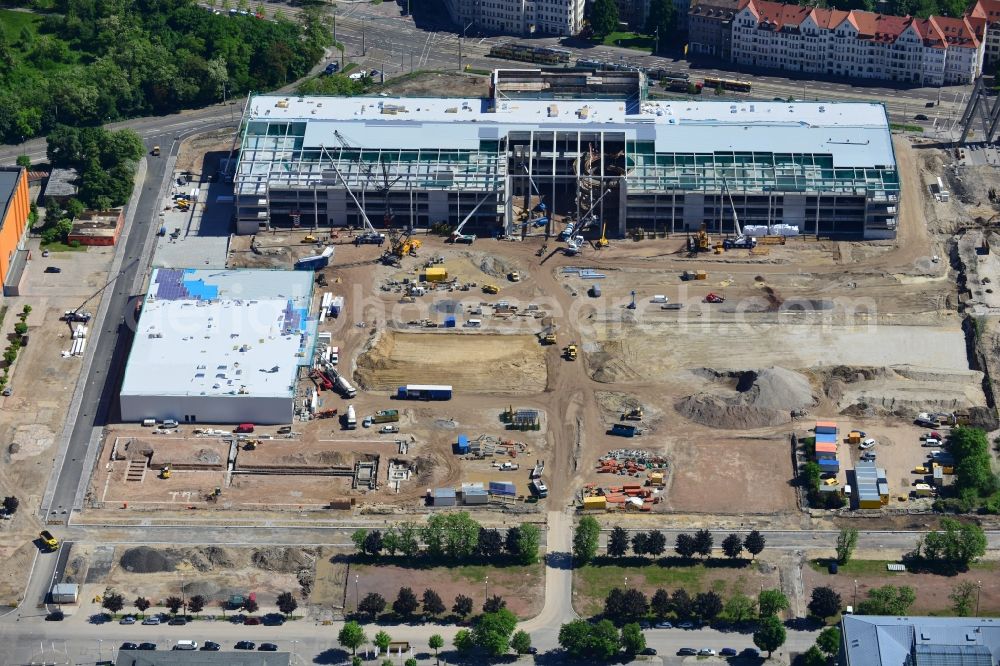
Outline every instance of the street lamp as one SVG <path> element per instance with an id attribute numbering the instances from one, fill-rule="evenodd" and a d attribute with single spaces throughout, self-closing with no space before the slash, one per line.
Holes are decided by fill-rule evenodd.
<path id="1" fill-rule="evenodd" d="M 982 585 L 981 581 L 977 581 L 977 594 L 976 613 L 978 617 L 980 610 L 980 605 L 981 585 Z"/>
<path id="2" fill-rule="evenodd" d="M 357 573 L 355 577 L 356 599 L 356 610 L 359 611 L 359 576 Z"/>
<path id="3" fill-rule="evenodd" d="M 488 602 L 489 597 L 488 588 L 488 576 L 486 576 L 485 579 L 485 598 Z"/>
<path id="4" fill-rule="evenodd" d="M 853 606 L 856 610 L 857 605 L 858 583 L 858 582 L 855 578 L 854 583 L 854 606 Z"/>
<path id="5" fill-rule="evenodd" d="M 624 578 L 624 587 L 627 591 L 627 583 L 628 579 L 626 575 Z"/>

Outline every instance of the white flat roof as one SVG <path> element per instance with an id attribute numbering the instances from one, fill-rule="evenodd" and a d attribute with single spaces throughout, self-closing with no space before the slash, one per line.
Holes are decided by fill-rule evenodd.
<path id="1" fill-rule="evenodd" d="M 140 317 L 121 390 L 123 395 L 166 396 L 240 396 L 292 398 L 299 365 L 309 364 L 315 337 L 315 320 L 309 318 L 313 273 L 308 271 L 155 269 Z"/>
<path id="2" fill-rule="evenodd" d="M 494 140 L 512 131 L 565 129 L 578 132 L 588 126 L 595 131 L 625 130 L 630 139 L 655 142 L 657 152 L 698 153 L 755 151 L 832 154 L 835 166 L 886 166 L 895 165 L 886 111 L 880 103 L 810 102 L 647 101 L 632 109 L 622 100 L 492 100 L 476 98 L 405 98 L 256 95 L 248 106 L 248 120 L 271 122 L 308 121 L 303 146 L 338 148 L 342 145 L 334 130 L 351 146 L 388 149 L 447 148 L 478 149 L 480 140 Z"/>

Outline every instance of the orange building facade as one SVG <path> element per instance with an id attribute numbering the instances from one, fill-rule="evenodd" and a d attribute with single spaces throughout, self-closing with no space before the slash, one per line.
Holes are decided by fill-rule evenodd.
<path id="1" fill-rule="evenodd" d="M 6 286 L 17 253 L 26 234 L 30 209 L 27 172 L 22 167 L 1 167 L 0 172 L 0 287 Z"/>

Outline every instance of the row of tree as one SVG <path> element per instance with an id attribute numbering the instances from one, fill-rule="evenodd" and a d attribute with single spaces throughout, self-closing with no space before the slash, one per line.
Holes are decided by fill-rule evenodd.
<path id="1" fill-rule="evenodd" d="M 195 0 L 167 0 L 128 2 L 124 0 L 15 0 L 48 14 L 18 31 L 0 29 L 0 141 L 12 143 L 43 134 L 59 124 L 95 125 L 123 118 L 162 113 L 209 104 L 248 90 L 269 90 L 303 77 L 320 59 L 333 40 L 325 8 L 304 7 L 298 24 L 280 17 L 265 21 L 249 16 L 216 15 L 198 6 Z"/>
<path id="2" fill-rule="evenodd" d="M 722 617 L 734 623 L 740 623 L 781 613 L 789 608 L 789 600 L 779 589 L 766 589 L 761 591 L 756 600 L 741 593 L 734 594 L 726 601 L 715 591 L 699 592 L 693 596 L 683 588 L 676 589 L 671 593 L 661 588 L 657 590 L 650 599 L 638 588 L 612 588 L 605 600 L 603 617 L 618 625 L 640 621 L 652 617 L 657 620 L 663 620 L 669 617 L 679 621 L 697 621 L 708 623 Z"/>
<path id="3" fill-rule="evenodd" d="M 955 482 L 950 488 L 955 496 L 952 501 L 943 500 L 939 506 L 965 512 L 978 510 L 993 514 L 1000 513 L 1000 477 L 993 471 L 991 454 L 987 434 L 982 429 L 967 427 L 956 427 L 949 433 L 946 443 L 955 460 Z"/>
<path id="4" fill-rule="evenodd" d="M 593 624 L 583 620 L 575 620 L 561 626 L 558 638 L 559 643 L 570 656 L 579 659 L 589 659 L 610 660 L 623 651 L 629 656 L 634 656 L 646 648 L 646 641 L 640 625 L 636 623 L 625 624 L 619 631 L 611 621 L 605 619 Z"/>
<path id="5" fill-rule="evenodd" d="M 829 7 L 846 11 L 853 10 L 860 10 L 872 12 L 877 10 L 890 15 L 903 16 L 911 15 L 926 18 L 932 14 L 955 17 L 959 17 L 964 14 L 969 4 L 966 0 L 889 0 L 883 5 L 874 0 L 823 0 L 818 3 L 814 0 L 799 0 L 798 4 L 803 5 Z"/>
<path id="6" fill-rule="evenodd" d="M 631 547 L 632 555 L 643 557 L 648 556 L 659 557 L 667 551 L 667 540 L 663 532 L 656 530 L 636 532 L 629 536 L 629 532 L 617 525 L 609 535 L 606 551 L 608 556 L 614 558 L 626 557 Z M 600 544 L 600 524 L 591 516 L 584 516 L 579 522 L 574 534 L 573 547 L 574 560 L 580 565 L 587 564 L 596 557 Z M 713 534 L 705 528 L 691 534 L 681 533 L 676 536 L 673 551 L 682 558 L 690 559 L 698 555 L 707 558 L 711 556 L 715 547 Z M 743 538 L 733 532 L 725 537 L 720 546 L 726 557 L 735 560 L 741 557 L 744 551 L 755 557 L 763 551 L 766 545 L 766 539 L 759 531 L 753 530 Z"/>
<path id="7" fill-rule="evenodd" d="M 417 617 L 418 611 L 422 611 L 423 619 L 434 619 L 444 614 L 448 610 L 439 594 L 431 589 L 426 589 L 419 600 L 411 588 L 403 586 L 391 606 L 392 613 L 403 620 L 411 620 Z M 386 600 L 381 594 L 373 592 L 358 601 L 358 614 L 372 621 L 382 614 L 389 606 Z M 470 597 L 460 594 L 455 597 L 451 610 L 454 615 L 463 620 L 469 617 L 473 612 L 474 601 Z M 483 613 L 493 613 L 506 608 L 506 601 L 501 597 L 495 595 L 486 599 L 483 606 Z"/>
<path id="8" fill-rule="evenodd" d="M 520 564 L 532 564 L 537 561 L 542 531 L 535 525 L 528 523 L 509 528 L 505 532 L 492 528 L 483 527 L 466 512 L 435 514 L 422 527 L 413 523 L 404 523 L 386 530 L 368 530 L 360 529 L 354 532 L 352 539 L 358 552 L 375 558 L 383 553 L 393 556 L 399 553 L 409 559 L 422 554 L 433 559 L 446 558 L 453 561 L 464 561 L 479 559 L 495 562 L 504 555 Z"/>
<path id="9" fill-rule="evenodd" d="M 641 32 L 645 35 L 653 38 L 653 52 L 664 52 L 676 47 L 679 42 L 677 15 L 675 7 L 671 0 L 649 0 L 646 21 L 642 24 L 630 25 L 630 29 Z M 610 34 L 619 30 L 620 18 L 617 3 L 613 0 L 597 0 L 588 6 L 588 20 L 590 29 L 596 39 L 602 40 Z"/>
<path id="10" fill-rule="evenodd" d="M 168 609 L 171 614 L 176 615 L 183 609 L 185 614 L 199 614 L 212 602 L 203 595 L 197 594 L 189 597 L 169 596 L 163 600 L 162 605 Z M 126 603 L 123 594 L 109 589 L 102 595 L 101 602 L 103 608 L 113 614 L 120 613 L 125 607 Z M 292 593 L 287 591 L 279 594 L 276 600 L 276 605 L 281 612 L 287 616 L 291 616 L 298 607 L 298 602 Z M 132 603 L 140 615 L 145 613 L 153 605 L 151 600 L 139 595 Z M 259 611 L 259 606 L 255 599 L 246 598 L 242 609 L 251 614 Z M 218 600 L 217 603 L 225 608 L 228 604 L 228 600 Z"/>

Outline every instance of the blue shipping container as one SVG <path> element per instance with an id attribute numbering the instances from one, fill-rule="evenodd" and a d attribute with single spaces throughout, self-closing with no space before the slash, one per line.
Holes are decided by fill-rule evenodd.
<path id="1" fill-rule="evenodd" d="M 511 482 L 489 482 L 489 487 L 488 489 L 490 494 L 508 496 L 516 496 L 516 486 Z"/>
<path id="2" fill-rule="evenodd" d="M 838 442 L 836 434 L 818 433 L 815 438 L 816 443 L 830 443 L 837 444 Z"/>
<path id="3" fill-rule="evenodd" d="M 815 430 L 816 434 L 832 434 L 837 435 L 837 428 L 832 426 L 816 426 Z"/>
<path id="4" fill-rule="evenodd" d="M 469 452 L 469 446 L 468 437 L 464 435 L 459 435 L 457 441 L 457 446 L 456 446 L 458 454 L 465 454 Z"/>
<path id="5" fill-rule="evenodd" d="M 456 325 L 456 319 L 453 315 L 445 318 L 444 323 L 444 328 L 454 328 Z"/>
<path id="6" fill-rule="evenodd" d="M 631 437 L 635 436 L 637 428 L 631 425 L 617 424 L 618 423 L 612 425 L 611 434 L 627 437 Z"/>

